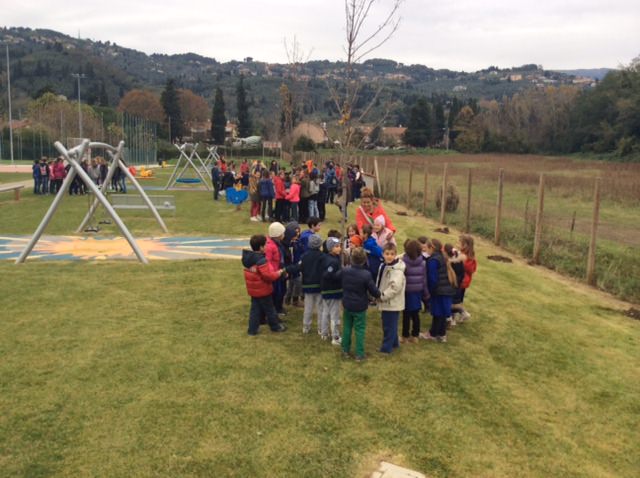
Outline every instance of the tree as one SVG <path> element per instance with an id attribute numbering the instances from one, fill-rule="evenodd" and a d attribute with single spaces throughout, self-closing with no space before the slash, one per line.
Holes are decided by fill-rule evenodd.
<path id="1" fill-rule="evenodd" d="M 200 122 L 207 120 L 209 113 L 209 107 L 205 99 L 201 96 L 195 94 L 192 90 L 186 89 L 178 89 L 180 109 L 182 118 L 184 122 Z"/>
<path id="2" fill-rule="evenodd" d="M 104 107 L 109 106 L 108 94 L 107 93 L 104 81 L 100 82 L 99 104 L 99 105 Z"/>
<path id="3" fill-rule="evenodd" d="M 238 133 L 240 137 L 246 137 L 251 135 L 252 131 L 252 126 L 249 114 L 249 105 L 246 98 L 246 91 L 244 85 L 244 75 L 241 74 L 236 89 L 236 96 L 238 120 Z"/>
<path id="4" fill-rule="evenodd" d="M 410 118 L 404 136 L 404 142 L 409 145 L 416 147 L 425 147 L 431 144 L 433 137 L 433 130 L 434 122 L 432 116 L 432 110 L 431 105 L 422 96 L 411 109 Z"/>
<path id="5" fill-rule="evenodd" d="M 225 114 L 225 106 L 223 97 L 223 93 L 220 87 L 216 87 L 214 103 L 212 112 L 211 127 L 211 136 L 215 144 L 221 145 L 224 144 L 225 138 L 225 129 L 227 121 Z"/>
<path id="6" fill-rule="evenodd" d="M 136 89 L 126 93 L 120 101 L 117 107 L 118 111 L 125 112 L 131 115 L 140 117 L 159 124 L 163 123 L 165 116 L 162 105 L 158 96 L 150 91 Z"/>
<path id="7" fill-rule="evenodd" d="M 340 115 L 339 124 L 342 128 L 342 135 L 341 148 L 351 150 L 354 135 L 358 129 L 356 124 L 363 121 L 377 101 L 383 88 L 377 88 L 371 100 L 367 105 L 356 111 L 356 107 L 363 86 L 354 67 L 359 62 L 367 55 L 381 46 L 395 33 L 400 23 L 399 10 L 402 0 L 393 0 L 391 7 L 386 15 L 373 29 L 367 31 L 367 20 L 376 0 L 345 0 L 344 6 L 345 16 L 346 43 L 344 47 L 347 56 L 343 72 L 343 80 L 336 85 L 327 84 L 336 109 Z M 382 124 L 385 115 L 376 124 Z"/>
<path id="8" fill-rule="evenodd" d="M 182 138 L 183 124 L 180 108 L 180 102 L 174 79 L 170 78 L 167 81 L 164 92 L 163 91 L 160 99 L 168 125 L 170 140 L 173 141 L 177 138 Z"/>

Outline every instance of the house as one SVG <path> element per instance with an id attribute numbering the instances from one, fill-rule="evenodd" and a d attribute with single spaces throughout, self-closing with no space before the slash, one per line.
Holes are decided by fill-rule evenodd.
<path id="1" fill-rule="evenodd" d="M 383 127 L 381 134 L 386 144 L 394 144 L 399 145 L 403 144 L 403 136 L 407 129 L 408 128 L 400 126 L 398 127 Z"/>

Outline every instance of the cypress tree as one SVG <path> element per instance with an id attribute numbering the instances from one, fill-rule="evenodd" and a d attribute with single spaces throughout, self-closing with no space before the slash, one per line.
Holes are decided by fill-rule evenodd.
<path id="1" fill-rule="evenodd" d="M 411 109 L 410 114 L 410 118 L 404 136 L 405 143 L 417 147 L 425 147 L 432 143 L 434 122 L 432 116 L 432 110 L 431 105 L 422 96 Z"/>
<path id="2" fill-rule="evenodd" d="M 220 87 L 216 87 L 211 123 L 211 136 L 215 144 L 221 145 L 224 144 L 225 136 L 225 129 L 227 120 L 225 114 L 225 106 L 222 91 Z"/>
<path id="3" fill-rule="evenodd" d="M 246 92 L 244 86 L 244 76 L 240 75 L 239 81 L 236 90 L 236 95 L 238 115 L 238 133 L 240 137 L 246 137 L 251 135 L 252 131 L 252 127 L 249 112 L 249 105 L 246 98 Z"/>
<path id="4" fill-rule="evenodd" d="M 179 102 L 179 98 L 174 79 L 168 79 L 164 90 L 161 95 L 161 103 L 165 113 L 167 120 L 170 125 L 170 137 L 171 141 L 182 136 L 182 120 Z"/>

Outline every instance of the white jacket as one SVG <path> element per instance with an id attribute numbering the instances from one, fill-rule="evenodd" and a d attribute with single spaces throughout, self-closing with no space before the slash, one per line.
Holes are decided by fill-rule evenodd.
<path id="1" fill-rule="evenodd" d="M 377 281 L 378 287 L 381 292 L 381 301 L 378 305 L 379 311 L 403 311 L 405 307 L 405 288 L 406 284 L 405 271 L 405 263 L 399 258 L 396 263 L 391 266 L 386 266 L 380 268 Z"/>

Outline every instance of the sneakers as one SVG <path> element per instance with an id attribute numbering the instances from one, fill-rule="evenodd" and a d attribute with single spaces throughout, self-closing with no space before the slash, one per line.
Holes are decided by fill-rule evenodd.
<path id="1" fill-rule="evenodd" d="M 355 361 L 360 363 L 361 362 L 365 361 L 366 359 L 366 357 L 364 356 L 356 356 L 355 359 Z"/>
<path id="2" fill-rule="evenodd" d="M 329 339 L 329 335 L 321 335 L 321 339 L 324 341 L 328 340 Z"/>
<path id="3" fill-rule="evenodd" d="M 472 315 L 465 310 L 461 312 L 461 321 L 465 321 L 470 319 Z"/>
<path id="4" fill-rule="evenodd" d="M 334 337 L 331 343 L 333 344 L 331 345 L 340 345 L 342 344 L 341 337 Z"/>
<path id="5" fill-rule="evenodd" d="M 441 343 L 446 343 L 447 341 L 447 336 L 438 336 L 440 337 L 436 337 L 437 341 Z"/>
<path id="6" fill-rule="evenodd" d="M 272 329 L 272 332 L 274 332 L 278 333 L 283 332 L 287 330 L 287 326 L 285 324 L 281 323 L 282 324 L 279 324 L 278 328 L 274 329 Z"/>
<path id="7" fill-rule="evenodd" d="M 410 338 L 406 337 L 403 336 L 399 338 L 399 342 L 400 344 L 404 344 L 408 342 Z"/>
<path id="8" fill-rule="evenodd" d="M 415 337 L 413 336 L 409 338 L 408 337 L 407 342 L 412 343 L 418 343 L 418 337 Z"/>
<path id="9" fill-rule="evenodd" d="M 303 327 L 302 333 L 306 335 L 310 333 L 310 328 L 308 327 Z"/>
<path id="10" fill-rule="evenodd" d="M 342 350 L 342 354 L 341 354 L 343 359 L 349 359 L 351 358 L 351 354 L 349 352 L 343 351 Z"/>
<path id="11" fill-rule="evenodd" d="M 429 340 L 436 341 L 437 339 L 437 338 L 433 336 L 428 332 L 424 332 L 419 334 L 419 337 L 425 340 Z"/>
<path id="12" fill-rule="evenodd" d="M 250 221 L 257 222 L 260 220 L 255 216 L 251 216 L 253 217 L 250 217 Z"/>

